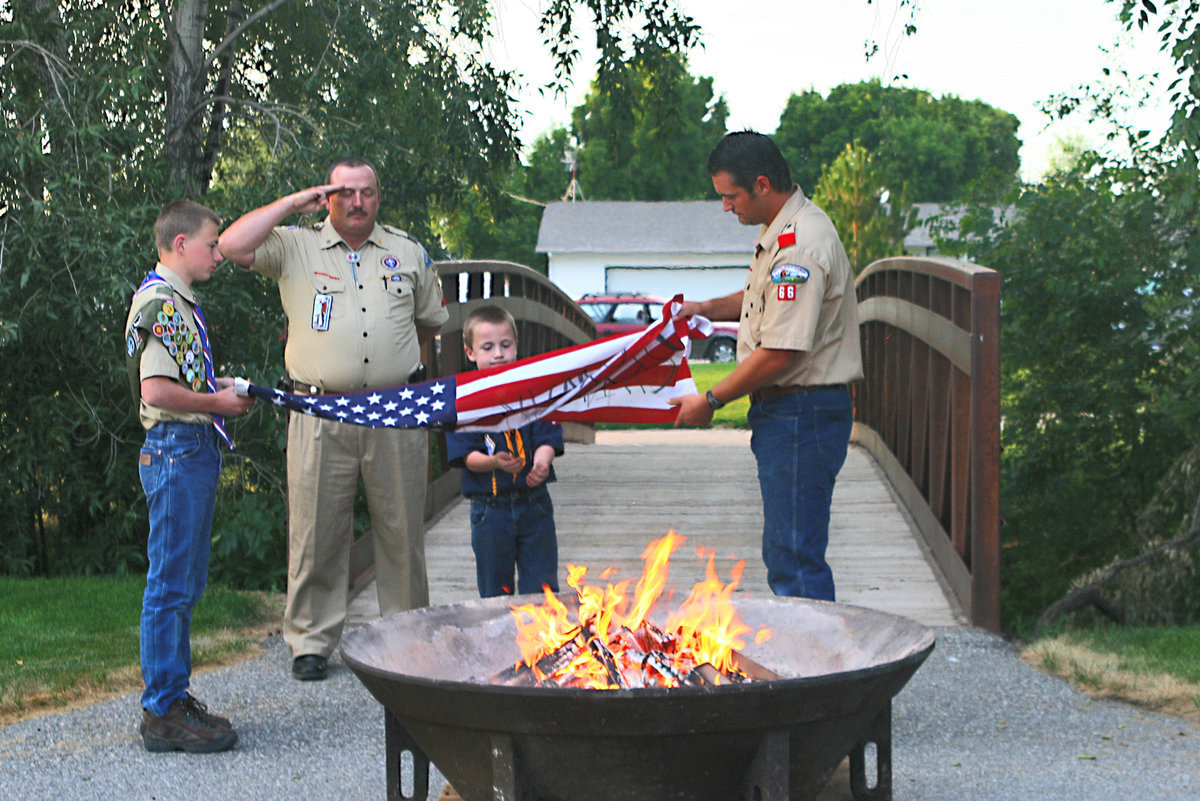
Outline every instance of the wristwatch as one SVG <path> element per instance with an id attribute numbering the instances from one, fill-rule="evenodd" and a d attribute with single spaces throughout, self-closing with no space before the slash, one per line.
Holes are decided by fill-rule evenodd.
<path id="1" fill-rule="evenodd" d="M 707 403 L 712 410 L 715 411 L 723 407 L 726 404 L 714 396 L 713 391 L 708 390 L 705 396 Z"/>

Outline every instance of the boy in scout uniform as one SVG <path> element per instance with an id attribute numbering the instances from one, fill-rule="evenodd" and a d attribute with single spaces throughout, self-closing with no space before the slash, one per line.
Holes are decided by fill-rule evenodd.
<path id="1" fill-rule="evenodd" d="M 751 395 L 749 422 L 764 508 L 763 555 L 771 588 L 776 595 L 835 600 L 833 576 L 825 557 L 834 480 L 845 459 L 853 420 L 852 402 L 847 383 L 863 378 L 853 274 L 843 246 L 830 219 L 791 182 L 789 167 L 770 137 L 747 131 L 726 135 L 709 156 L 707 169 L 725 210 L 734 213 L 743 224 L 761 226 L 744 290 L 703 302 L 685 302 L 679 316 L 698 314 L 714 320 L 738 320 L 738 367 L 707 393 L 670 401 L 681 407 L 677 425 L 708 425 L 716 408 L 744 395 Z"/>
<path id="2" fill-rule="evenodd" d="M 238 219 L 221 235 L 220 245 L 227 258 L 277 281 L 288 328 L 285 362 L 291 391 L 302 394 L 346 393 L 410 383 L 421 362 L 421 350 L 447 320 L 438 276 L 424 248 L 404 232 L 376 222 L 381 196 L 375 169 L 363 159 L 348 157 L 335 162 L 326 176 L 327 183 L 285 196 Z M 428 433 L 418 429 L 370 429 L 292 413 L 288 427 L 289 571 L 284 637 L 293 654 L 292 675 L 300 681 L 325 678 L 328 658 L 340 639 L 348 605 L 349 557 L 353 536 L 353 508 L 359 477 L 363 480 L 371 521 L 379 604 L 383 616 L 428 604 L 423 532 Z M 327 211 L 325 221 L 309 227 L 279 227 L 289 215 Z"/>
<path id="3" fill-rule="evenodd" d="M 210 534 L 220 462 L 218 438 L 229 444 L 222 417 L 247 412 L 254 400 L 235 395 L 232 378 L 215 377 L 205 320 L 191 285 L 209 279 L 223 259 L 218 247 L 218 218 L 211 210 L 190 201 L 177 201 L 164 207 L 154 227 L 159 261 L 134 294 L 126 326 L 126 353 L 134 397 L 139 399 L 139 415 L 146 432 L 138 469 L 149 507 L 148 570 L 140 627 L 141 667 L 145 685 L 141 700 L 144 710 L 139 730 L 148 751 L 217 752 L 233 747 L 238 737 L 227 719 L 212 714 L 188 692 L 191 663 L 189 626 L 193 609 L 205 590 L 210 550 Z"/>

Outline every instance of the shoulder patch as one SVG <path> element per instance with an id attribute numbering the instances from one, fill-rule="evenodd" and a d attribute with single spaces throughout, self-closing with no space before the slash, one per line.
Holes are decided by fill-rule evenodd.
<path id="1" fill-rule="evenodd" d="M 773 283 L 780 284 L 797 284 L 806 282 L 810 275 L 808 269 L 799 265 L 785 263 L 777 265 L 773 268 L 770 276 Z"/>

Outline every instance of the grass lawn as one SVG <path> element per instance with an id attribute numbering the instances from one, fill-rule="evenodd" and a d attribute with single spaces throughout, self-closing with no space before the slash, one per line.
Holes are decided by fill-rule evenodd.
<path id="1" fill-rule="evenodd" d="M 710 389 L 730 373 L 736 365 L 735 363 L 694 363 L 688 362 L 699 392 L 703 393 Z M 749 400 L 748 396 L 737 399 L 714 413 L 712 427 L 746 428 Z M 670 428 L 673 424 L 652 425 L 638 424 L 598 424 L 594 427 L 598 430 L 613 430 Z"/>
<path id="2" fill-rule="evenodd" d="M 144 576 L 78 577 L 55 579 L 21 579 L 0 576 L 0 691 L 0 723 L 137 690 L 142 686 L 139 662 L 139 626 Z M 267 631 L 277 629 L 283 606 L 280 598 L 257 593 L 236 592 L 220 587 L 209 587 L 194 613 L 192 635 L 194 669 L 217 667 L 254 653 Z"/>
<path id="3" fill-rule="evenodd" d="M 1095 695 L 1119 699 L 1200 722 L 1200 624 L 1183 627 L 1142 627 L 1138 628 L 1106 627 L 1071 631 L 1034 642 L 1023 650 L 1025 660 L 1050 673 L 1063 677 L 1079 690 Z"/>

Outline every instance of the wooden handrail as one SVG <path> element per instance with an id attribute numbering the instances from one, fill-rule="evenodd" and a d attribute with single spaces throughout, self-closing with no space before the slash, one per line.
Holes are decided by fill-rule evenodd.
<path id="1" fill-rule="evenodd" d="M 857 277 L 856 284 L 866 380 L 855 385 L 855 440 L 870 450 L 905 504 L 951 590 L 973 624 L 997 632 L 1000 627 L 999 493 L 999 273 L 975 264 L 944 258 L 891 258 L 872 263 Z"/>

